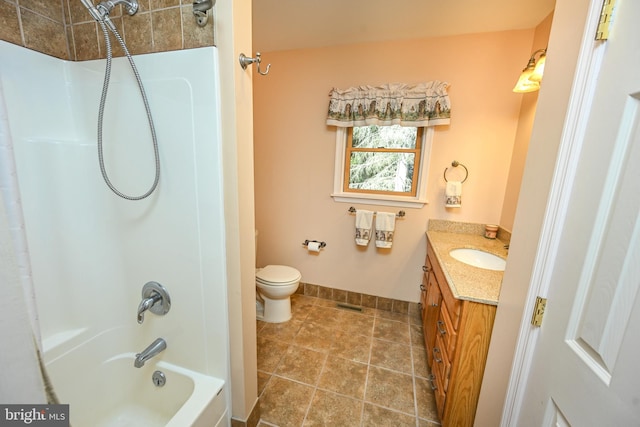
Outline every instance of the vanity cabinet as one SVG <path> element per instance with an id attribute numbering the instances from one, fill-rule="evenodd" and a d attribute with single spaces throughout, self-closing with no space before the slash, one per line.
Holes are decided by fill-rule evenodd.
<path id="1" fill-rule="evenodd" d="M 473 426 L 489 345 L 496 310 L 496 306 L 457 298 L 453 294 L 429 240 L 421 290 L 421 297 L 423 329 L 429 367 L 431 373 L 429 379 L 436 398 L 437 409 L 443 426 Z"/>

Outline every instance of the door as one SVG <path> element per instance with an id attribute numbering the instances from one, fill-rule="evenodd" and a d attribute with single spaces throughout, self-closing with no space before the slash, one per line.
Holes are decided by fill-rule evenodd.
<path id="1" fill-rule="evenodd" d="M 576 159 L 575 178 L 571 187 L 554 269 L 550 279 L 547 307 L 533 356 L 517 426 L 640 426 L 640 297 L 638 293 L 640 282 L 640 27 L 640 0 L 618 0 L 610 36 L 604 48 L 593 99 L 584 112 L 589 118 L 581 150 Z"/>

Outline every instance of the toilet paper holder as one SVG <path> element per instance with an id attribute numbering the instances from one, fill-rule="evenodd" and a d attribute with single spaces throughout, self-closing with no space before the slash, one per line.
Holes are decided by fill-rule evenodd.
<path id="1" fill-rule="evenodd" d="M 319 248 L 323 248 L 326 247 L 326 243 L 322 241 L 312 240 L 306 240 L 301 244 L 304 246 L 308 246 L 308 244 L 312 242 L 319 243 Z"/>

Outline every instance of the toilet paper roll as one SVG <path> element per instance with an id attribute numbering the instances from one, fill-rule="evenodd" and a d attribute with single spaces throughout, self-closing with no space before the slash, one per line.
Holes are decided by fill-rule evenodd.
<path id="1" fill-rule="evenodd" d="M 320 242 L 309 242 L 307 245 L 308 251 L 311 252 L 316 252 L 316 253 L 320 251 Z"/>

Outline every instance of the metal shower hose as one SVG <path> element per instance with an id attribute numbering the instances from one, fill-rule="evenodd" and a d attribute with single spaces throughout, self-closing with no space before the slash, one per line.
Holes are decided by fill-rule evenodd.
<path id="1" fill-rule="evenodd" d="M 107 185 L 115 194 L 124 199 L 129 200 L 141 200 L 151 195 L 158 185 L 160 174 L 160 164 L 158 146 L 154 125 L 150 109 L 140 76 L 133 60 L 120 34 L 112 26 L 112 32 L 120 44 L 130 64 L 136 79 L 144 104 L 152 137 L 155 161 L 155 177 L 152 186 L 143 194 L 139 196 L 130 196 L 123 193 L 116 188 L 111 182 L 107 174 L 104 162 L 102 134 L 103 134 L 103 121 L 104 111 L 110 78 L 112 61 L 112 48 L 107 27 L 103 21 L 98 21 L 104 34 L 107 51 L 106 66 L 98 117 L 98 153 L 101 172 L 104 180 Z"/>

